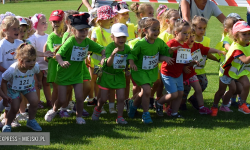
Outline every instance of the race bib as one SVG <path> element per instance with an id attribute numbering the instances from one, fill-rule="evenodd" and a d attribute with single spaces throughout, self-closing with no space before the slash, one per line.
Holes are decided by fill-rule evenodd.
<path id="1" fill-rule="evenodd" d="M 89 46 L 83 47 L 73 46 L 71 57 L 71 61 L 82 61 L 87 57 L 88 51 Z"/>
<path id="2" fill-rule="evenodd" d="M 203 61 L 203 57 L 201 53 L 200 49 L 197 50 L 192 53 L 191 52 L 192 58 L 192 59 L 196 61 L 201 62 Z"/>
<path id="3" fill-rule="evenodd" d="M 185 64 L 192 62 L 191 50 L 189 49 L 183 48 L 179 48 L 177 52 L 176 63 L 180 63 Z"/>
<path id="4" fill-rule="evenodd" d="M 126 60 L 128 55 L 127 54 L 123 55 L 119 54 L 115 54 L 115 56 L 113 62 L 113 68 L 116 69 L 125 69 L 126 67 Z"/>
<path id="5" fill-rule="evenodd" d="M 206 63 L 207 55 L 203 55 L 203 57 L 202 55 L 203 59 L 199 64 L 199 66 L 196 66 L 195 69 L 203 69 L 204 68 Z"/>
<path id="6" fill-rule="evenodd" d="M 17 76 L 17 75 L 13 78 L 12 89 L 15 90 L 24 90 L 28 89 L 32 87 L 32 84 L 34 80 L 34 74 L 30 74 L 30 75 L 21 76 Z"/>
<path id="7" fill-rule="evenodd" d="M 159 56 L 159 52 L 154 56 L 143 56 L 143 60 L 142 69 L 144 70 L 148 70 L 153 69 L 158 66 Z"/>

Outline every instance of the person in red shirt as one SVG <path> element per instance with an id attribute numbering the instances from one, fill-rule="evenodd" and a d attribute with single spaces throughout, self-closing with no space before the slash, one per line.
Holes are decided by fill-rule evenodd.
<path id="1" fill-rule="evenodd" d="M 161 68 L 161 75 L 165 88 L 168 93 L 159 99 L 155 102 L 157 115 L 162 114 L 163 109 L 162 111 L 163 104 L 171 102 L 171 109 L 168 110 L 172 117 L 178 118 L 182 118 L 182 117 L 178 112 L 179 108 L 182 98 L 184 88 L 183 87 L 183 76 L 182 72 L 183 70 L 184 64 L 178 63 L 175 61 L 173 65 L 169 65 L 167 62 L 163 61 Z M 188 39 L 190 35 L 191 29 L 190 24 L 187 22 L 183 20 L 178 20 L 175 24 L 173 31 L 175 38 L 166 43 L 170 47 L 176 47 L 189 48 L 187 44 L 185 43 Z M 176 59 L 177 55 L 177 51 L 174 51 L 172 57 L 172 58 Z"/>
<path id="2" fill-rule="evenodd" d="M 184 70 L 183 68 L 184 72 L 183 75 L 184 87 L 190 85 L 194 88 L 195 92 L 195 96 L 197 99 L 197 100 L 199 107 L 199 113 L 202 114 L 211 114 L 212 112 L 209 108 L 205 107 L 204 106 L 203 96 L 202 93 L 202 89 L 199 83 L 199 81 L 196 75 L 195 69 L 191 66 L 185 65 Z M 223 54 L 225 55 L 226 53 L 216 49 L 203 46 L 202 44 L 198 43 L 195 42 L 195 31 L 196 30 L 192 29 L 190 37 L 186 43 L 191 49 L 192 56 L 193 60 L 198 61 L 200 61 L 198 57 L 198 56 L 200 52 L 200 56 L 207 55 L 210 53 L 218 53 L 219 55 Z M 183 99 L 187 100 L 186 99 L 187 97 L 184 94 Z M 184 93 L 187 95 L 188 95 L 188 93 Z"/>

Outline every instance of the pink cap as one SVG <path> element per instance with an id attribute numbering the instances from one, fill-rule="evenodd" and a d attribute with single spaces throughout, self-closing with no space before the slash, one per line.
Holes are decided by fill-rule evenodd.
<path id="1" fill-rule="evenodd" d="M 244 21 L 239 21 L 235 23 L 233 27 L 233 34 L 234 36 L 237 32 L 241 32 L 250 31 L 250 26 Z"/>

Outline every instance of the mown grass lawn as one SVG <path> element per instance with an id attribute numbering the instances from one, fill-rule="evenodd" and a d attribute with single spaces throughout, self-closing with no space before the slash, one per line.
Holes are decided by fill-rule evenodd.
<path id="1" fill-rule="evenodd" d="M 75 122 L 75 115 L 67 119 L 61 119 L 57 116 L 51 123 L 44 121 L 44 116 L 48 108 L 38 110 L 36 118 L 42 127 L 44 132 L 50 132 L 50 137 L 51 141 L 50 146 L 0 146 L 0 149 L 87 149 L 249 149 L 250 141 L 249 143 L 250 131 L 249 127 L 250 121 L 250 116 L 238 112 L 236 108 L 232 108 L 234 113 L 227 113 L 219 112 L 217 117 L 201 115 L 188 104 L 188 110 L 180 113 L 186 118 L 174 120 L 167 116 L 159 117 L 151 110 L 151 114 L 154 124 L 146 125 L 141 123 L 141 109 L 139 115 L 134 119 L 128 119 L 125 111 L 124 115 L 129 124 L 127 125 L 115 125 L 116 114 L 106 114 L 101 116 L 100 122 L 93 122 L 90 117 L 86 118 L 87 125 L 77 125 Z M 82 1 L 59 1 L 41 2 L 19 3 L 8 3 L 4 5 L 0 4 L 0 14 L 9 11 L 21 16 L 31 16 L 37 13 L 44 13 L 48 19 L 51 12 L 56 9 L 69 10 L 71 9 L 76 10 Z M 208 87 L 204 93 L 205 105 L 211 107 L 213 101 L 213 97 L 218 87 L 218 63 L 210 61 L 208 61 L 206 69 L 209 82 Z M 211 47 L 214 47 L 221 38 L 222 26 L 216 18 L 212 17 L 209 22 L 207 32 L 207 36 L 211 38 Z M 232 12 L 236 12 L 246 19 L 246 8 L 236 7 L 232 7 L 218 6 L 226 16 Z M 13 132 L 32 132 L 26 126 L 24 121 L 21 127 L 13 128 Z M 130 12 L 131 21 L 136 24 L 136 19 L 134 13 Z M 178 4 L 166 4 L 171 8 L 177 8 Z M 91 114 L 93 111 L 93 107 L 87 107 L 85 103 L 85 107 Z M 51 34 L 51 26 L 46 32 Z M 83 6 L 80 11 L 86 11 L 86 8 Z M 159 4 L 153 4 L 155 10 Z M 45 101 L 43 94 L 42 95 L 42 100 Z"/>

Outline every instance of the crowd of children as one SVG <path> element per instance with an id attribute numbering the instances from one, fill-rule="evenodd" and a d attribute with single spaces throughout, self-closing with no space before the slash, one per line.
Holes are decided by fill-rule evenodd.
<path id="1" fill-rule="evenodd" d="M 205 36 L 208 20 L 200 16 L 194 16 L 191 23 L 181 19 L 177 10 L 169 8 L 165 5 L 160 5 L 156 11 L 156 15 L 154 19 L 154 8 L 148 3 L 133 3 L 130 7 L 124 2 L 119 2 L 114 6 L 103 6 L 97 9 L 93 9 L 89 12 L 84 12 L 56 10 L 51 13 L 49 20 L 53 31 L 49 35 L 45 33 L 48 27 L 46 15 L 40 13 L 28 18 L 22 17 L 9 12 L 0 15 L 0 72 L 1 86 L 0 95 L 2 99 L 0 103 L 0 111 L 6 110 L 1 116 L 2 132 L 11 132 L 11 128 L 20 126 L 19 121 L 27 120 L 27 126 L 35 131 L 42 131 L 41 127 L 35 119 L 37 108 L 43 108 L 43 103 L 40 99 L 40 89 L 43 89 L 47 107 L 51 108 L 43 118 L 50 123 L 58 113 L 61 118 L 70 117 L 70 113 L 76 113 L 76 124 L 86 124 L 83 118 L 91 115 L 84 109 L 84 100 L 88 101 L 86 106 L 95 106 L 91 114 L 92 121 L 98 121 L 101 114 L 107 113 L 104 109 L 104 104 L 109 103 L 109 113 L 117 113 L 116 124 L 127 124 L 123 112 L 126 108 L 128 117 L 134 118 L 138 108 L 143 109 L 142 120 L 145 124 L 153 122 L 149 112 L 149 108 L 154 108 L 158 116 L 164 116 L 164 112 L 174 118 L 184 118 L 178 111 L 187 109 L 186 102 L 189 101 L 195 109 L 199 110 L 199 113 L 213 116 L 217 116 L 218 111 L 231 112 L 230 105 L 237 106 L 239 111 L 245 114 L 250 114 L 250 111 L 246 102 L 250 86 L 248 77 L 250 73 L 250 53 L 247 49 L 250 41 L 250 26 L 236 13 L 229 14 L 223 23 L 224 29 L 221 40 L 215 48 L 210 48 L 210 38 Z M 208 84 L 205 68 L 207 59 L 217 61 L 219 68 L 219 88 L 214 97 L 213 105 L 205 107 L 202 92 L 207 88 Z M 129 22 L 129 8 L 134 12 L 138 20 L 137 26 Z M 130 85 L 131 81 L 133 85 L 133 95 L 129 99 Z M 188 98 L 192 86 L 194 90 L 194 94 Z M 218 110 L 218 105 L 221 98 L 223 102 Z M 71 100 L 74 89 L 75 102 Z M 117 99 L 117 107 L 114 106 Z M 238 102 L 235 101 L 238 96 Z"/>

